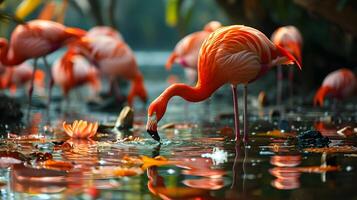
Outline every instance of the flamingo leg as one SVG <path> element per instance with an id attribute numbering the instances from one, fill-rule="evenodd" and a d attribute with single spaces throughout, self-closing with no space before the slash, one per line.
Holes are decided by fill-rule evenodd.
<path id="1" fill-rule="evenodd" d="M 247 103 L 248 103 L 247 100 L 247 84 L 245 84 L 244 87 L 244 94 L 243 92 L 244 104 L 243 116 L 244 124 L 244 133 L 243 142 L 247 142 L 248 140 L 248 120 Z"/>
<path id="2" fill-rule="evenodd" d="M 282 67 L 283 66 L 279 65 L 277 67 L 277 96 L 276 103 L 278 106 L 281 105 L 282 97 L 282 82 L 283 76 Z"/>
<path id="3" fill-rule="evenodd" d="M 238 142 L 239 142 L 240 138 L 239 120 L 239 118 L 238 104 L 237 93 L 237 86 L 235 85 L 231 85 L 232 92 L 233 96 L 234 110 L 234 116 L 235 132 L 235 141 Z"/>
<path id="4" fill-rule="evenodd" d="M 108 94 L 114 94 L 115 98 L 118 100 L 120 100 L 122 96 L 121 95 L 120 89 L 118 83 L 118 82 L 116 78 L 112 78 L 111 80 L 110 78 L 110 93 Z"/>
<path id="5" fill-rule="evenodd" d="M 294 70 L 293 68 L 289 68 L 289 76 L 288 74 L 289 78 L 289 98 L 290 96 L 289 100 L 290 98 L 289 104 L 290 102 L 290 106 L 292 106 L 293 96 L 293 83 L 294 73 L 293 69 Z"/>
<path id="6" fill-rule="evenodd" d="M 51 72 L 51 69 L 47 61 L 46 57 L 43 57 L 43 60 L 46 68 L 48 72 L 50 78 L 49 87 L 49 92 L 47 106 L 46 113 L 47 111 L 48 120 L 50 119 L 49 115 L 50 107 L 52 96 L 52 89 L 54 84 L 54 80 Z"/>
<path id="7" fill-rule="evenodd" d="M 70 97 L 68 93 L 67 96 L 66 94 L 63 100 L 62 98 L 62 105 L 63 105 L 64 102 L 64 106 L 62 106 L 62 112 L 63 113 L 68 113 L 66 112 L 70 110 Z"/>
<path id="8" fill-rule="evenodd" d="M 27 117 L 28 121 L 30 119 L 30 115 L 32 103 L 32 98 L 34 87 L 34 81 L 35 73 L 37 69 L 37 58 L 34 59 L 33 69 L 32 78 L 31 77 L 30 87 L 28 93 L 29 97 L 28 102 L 28 106 Z"/>

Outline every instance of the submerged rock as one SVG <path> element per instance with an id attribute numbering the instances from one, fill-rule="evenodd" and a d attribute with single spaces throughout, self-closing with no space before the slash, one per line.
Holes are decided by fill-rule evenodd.
<path id="1" fill-rule="evenodd" d="M 310 130 L 299 134 L 297 137 L 298 146 L 302 148 L 315 147 L 327 147 L 330 142 L 329 138 L 327 137 L 322 136 L 322 134 L 318 131 L 314 130 Z"/>
<path id="2" fill-rule="evenodd" d="M 270 118 L 275 119 L 277 119 L 281 117 L 281 114 L 279 110 L 274 109 L 270 111 L 269 114 Z"/>
<path id="3" fill-rule="evenodd" d="M 134 118 L 134 110 L 128 106 L 127 106 L 123 108 L 120 113 L 115 124 L 115 128 L 119 130 L 128 129 L 129 129 L 133 128 Z"/>

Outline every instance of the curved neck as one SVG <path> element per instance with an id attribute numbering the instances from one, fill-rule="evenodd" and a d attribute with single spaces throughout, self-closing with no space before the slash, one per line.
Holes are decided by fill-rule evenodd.
<path id="1" fill-rule="evenodd" d="M 12 66 L 17 65 L 22 63 L 25 59 L 20 59 L 16 58 L 14 53 L 9 53 L 12 51 L 9 51 L 9 47 L 8 43 L 5 39 L 1 39 L 0 42 L 0 62 L 4 65 L 8 66 Z"/>
<path id="2" fill-rule="evenodd" d="M 198 84 L 195 86 L 189 86 L 185 84 L 179 83 L 178 84 L 174 84 L 169 87 L 165 90 L 161 96 L 168 102 L 173 96 L 179 96 L 186 100 L 186 101 L 193 102 L 199 102 L 204 100 L 210 97 L 211 95 L 218 87 L 212 87 L 207 85 L 203 88 L 202 85 Z"/>

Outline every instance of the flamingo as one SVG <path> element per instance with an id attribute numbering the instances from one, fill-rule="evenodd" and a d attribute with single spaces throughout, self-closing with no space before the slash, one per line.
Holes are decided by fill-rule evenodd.
<path id="1" fill-rule="evenodd" d="M 299 68 L 301 68 L 300 63 L 287 51 L 281 47 L 272 43 L 263 33 L 251 27 L 239 25 L 228 26 L 223 27 L 210 34 L 201 47 L 199 55 L 198 68 L 198 78 L 196 86 L 190 86 L 178 83 L 170 86 L 158 97 L 151 103 L 148 109 L 147 131 L 154 140 L 161 141 L 157 131 L 157 125 L 164 115 L 169 101 L 174 96 L 179 96 L 187 101 L 194 102 L 202 101 L 210 97 L 212 93 L 225 84 L 230 84 L 232 89 L 234 106 L 235 122 L 235 140 L 238 141 L 240 136 L 239 130 L 239 126 L 237 94 L 236 88 L 238 84 L 244 84 L 244 141 L 247 141 L 247 85 L 261 76 L 274 66 L 280 64 L 288 64 L 297 63 Z"/>
<path id="2" fill-rule="evenodd" d="M 174 50 L 170 55 L 165 65 L 167 70 L 170 70 L 174 63 L 178 63 L 184 67 L 186 76 L 190 82 L 194 82 L 197 76 L 197 66 L 199 51 L 200 48 L 205 39 L 209 36 L 210 33 L 221 27 L 221 23 L 217 21 L 211 21 L 205 25 L 203 30 L 192 33 L 186 36 L 177 43 Z"/>
<path id="3" fill-rule="evenodd" d="M 13 66 L 7 67 L 0 66 L 1 71 L 3 71 L 0 75 L 0 89 L 10 89 L 11 92 L 15 94 L 17 87 L 26 85 L 26 84 L 30 83 L 31 80 L 33 75 L 33 66 L 32 66 L 26 62 L 23 63 L 17 66 L 11 67 Z M 37 70 L 34 75 L 34 84 L 43 90 L 45 85 L 44 81 L 45 77 L 45 73 L 41 70 Z"/>
<path id="4" fill-rule="evenodd" d="M 75 48 L 70 48 L 62 57 L 55 61 L 52 67 L 52 75 L 54 78 L 54 83 L 60 86 L 65 97 L 67 97 L 70 90 L 76 87 L 86 84 L 90 84 L 94 91 L 98 92 L 100 89 L 100 81 L 98 78 L 99 73 L 97 69 L 83 56 L 79 54 Z"/>
<path id="5" fill-rule="evenodd" d="M 123 41 L 124 41 L 123 37 L 122 36 L 118 31 L 111 27 L 107 26 L 96 26 L 87 31 L 86 37 L 94 37 L 101 36 L 106 35 L 104 36 L 109 36 L 118 40 Z"/>
<path id="6" fill-rule="evenodd" d="M 357 86 L 357 81 L 356 77 L 352 71 L 348 69 L 344 68 L 337 70 L 327 75 L 323 82 L 321 87 L 320 87 L 316 93 L 313 101 L 315 106 L 318 105 L 322 107 L 326 96 L 330 96 L 335 99 L 341 100 L 353 95 L 354 94 L 356 94 Z"/>
<path id="7" fill-rule="evenodd" d="M 294 26 L 283 26 L 274 31 L 274 32 L 271 37 L 272 42 L 275 44 L 280 46 L 284 48 L 289 52 L 301 63 L 302 59 L 301 58 L 301 51 L 303 43 L 303 40 L 300 31 Z M 281 105 L 282 87 L 282 82 L 283 76 L 281 67 L 277 67 L 277 77 L 278 81 L 277 86 L 277 105 Z M 289 81 L 290 99 L 292 99 L 293 89 L 293 70 L 294 69 L 290 68 L 289 73 Z"/>
<path id="8" fill-rule="evenodd" d="M 91 60 L 95 62 L 99 68 L 101 73 L 109 77 L 113 83 L 117 76 L 131 81 L 131 88 L 128 95 L 128 103 L 131 107 L 133 104 L 134 97 L 138 96 L 145 104 L 147 100 L 147 93 L 144 85 L 144 81 L 143 76 L 138 68 L 136 60 L 132 51 L 128 45 L 124 42 L 111 37 L 102 35 L 103 36 L 91 37 L 87 37 L 83 38 L 75 43 L 74 45 L 80 48 L 81 53 Z"/>
<path id="9" fill-rule="evenodd" d="M 55 51 L 64 45 L 72 39 L 79 38 L 85 35 L 86 32 L 77 28 L 71 28 L 55 22 L 44 20 L 33 20 L 23 24 L 17 25 L 11 35 L 10 44 L 8 42 L 5 38 L 0 38 L 0 61 L 3 65 L 12 66 L 20 64 L 29 59 L 34 59 L 34 73 L 37 68 L 37 59 L 43 56 L 44 63 L 49 71 L 49 67 L 45 56 Z M 29 112 L 31 107 L 31 101 L 33 89 L 33 79 L 32 79 L 29 91 Z M 51 91 L 53 84 L 53 80 L 51 76 L 48 104 L 49 107 L 51 101 Z"/>

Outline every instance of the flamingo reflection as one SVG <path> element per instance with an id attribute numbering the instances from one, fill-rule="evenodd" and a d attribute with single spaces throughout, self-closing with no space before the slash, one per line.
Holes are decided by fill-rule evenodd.
<path id="1" fill-rule="evenodd" d="M 205 196 L 207 196 L 209 190 L 199 189 L 200 188 L 180 187 L 168 187 L 165 185 L 164 178 L 158 174 L 158 171 L 156 166 L 152 166 L 147 169 L 148 183 L 147 185 L 149 190 L 152 194 L 161 198 L 164 199 L 205 199 Z"/>
<path id="2" fill-rule="evenodd" d="M 300 165 L 301 161 L 301 155 L 276 155 L 271 157 L 270 162 L 273 165 L 278 166 L 269 170 L 270 174 L 271 174 L 277 178 L 271 182 L 271 185 L 276 188 L 282 190 L 288 190 L 295 189 L 300 187 L 300 182 L 299 180 L 301 173 L 298 169 L 293 167 Z"/>

